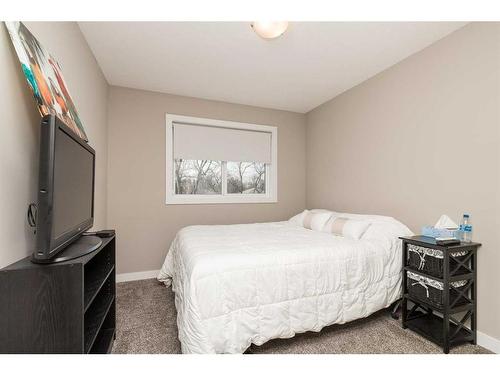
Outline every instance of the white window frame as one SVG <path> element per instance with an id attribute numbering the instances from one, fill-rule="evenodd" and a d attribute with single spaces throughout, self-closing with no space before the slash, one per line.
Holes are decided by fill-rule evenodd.
<path id="1" fill-rule="evenodd" d="M 278 169 L 277 162 L 278 149 L 277 136 L 277 127 L 273 126 L 219 120 L 178 115 L 166 113 L 166 205 L 189 204 L 222 204 L 226 203 L 230 204 L 241 203 L 275 203 L 278 201 L 277 196 L 278 184 L 277 173 Z M 219 127 L 267 132 L 271 133 L 271 163 L 266 165 L 266 190 L 265 194 L 227 194 L 226 167 L 226 161 L 222 161 L 221 169 L 222 175 L 222 194 L 218 195 L 179 194 L 175 194 L 175 190 L 174 177 L 175 177 L 173 147 L 174 143 L 173 136 L 173 123 L 185 123 L 198 125 Z"/>

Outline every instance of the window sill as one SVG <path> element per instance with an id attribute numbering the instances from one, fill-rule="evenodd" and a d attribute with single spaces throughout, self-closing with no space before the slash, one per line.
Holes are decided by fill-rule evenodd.
<path id="1" fill-rule="evenodd" d="M 269 196 L 243 195 L 210 196 L 204 195 L 205 196 L 186 195 L 184 196 L 177 195 L 173 196 L 167 197 L 166 201 L 166 205 L 194 204 L 240 204 L 263 203 L 277 203 L 277 197 Z"/>

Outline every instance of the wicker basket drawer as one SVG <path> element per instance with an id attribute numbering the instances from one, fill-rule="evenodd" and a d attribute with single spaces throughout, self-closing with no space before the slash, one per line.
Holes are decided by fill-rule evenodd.
<path id="1" fill-rule="evenodd" d="M 410 295 L 419 299 L 420 300 L 438 308 L 442 308 L 444 304 L 443 293 L 443 283 L 409 271 L 407 274 L 407 288 Z M 462 290 L 467 287 L 468 280 L 463 280 L 450 283 L 453 287 L 459 290 Z M 450 287 L 449 297 L 452 302 L 460 295 L 456 290 Z M 468 301 L 462 297 L 456 302 L 456 305 L 460 305 Z"/>
<path id="2" fill-rule="evenodd" d="M 440 250 L 409 244 L 408 245 L 408 266 L 415 269 L 436 277 L 443 277 L 443 271 L 444 259 L 443 252 Z M 461 261 L 468 255 L 469 251 L 467 250 L 462 250 L 450 254 L 450 256 L 459 261 Z M 450 266 L 452 261 L 450 258 Z"/>

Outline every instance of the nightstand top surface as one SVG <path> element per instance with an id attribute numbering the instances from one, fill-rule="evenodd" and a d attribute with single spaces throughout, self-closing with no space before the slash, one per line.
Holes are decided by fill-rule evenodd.
<path id="1" fill-rule="evenodd" d="M 472 248 L 470 247 L 479 248 L 481 245 L 481 243 L 473 242 L 462 242 L 459 244 L 447 246 L 441 245 L 436 244 L 435 238 L 421 235 L 416 236 L 400 237 L 399 238 L 409 243 L 416 245 L 438 249 L 443 250 L 458 250 L 464 248 Z"/>

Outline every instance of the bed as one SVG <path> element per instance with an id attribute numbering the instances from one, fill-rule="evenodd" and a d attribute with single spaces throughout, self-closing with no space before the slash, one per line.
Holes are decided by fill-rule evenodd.
<path id="1" fill-rule="evenodd" d="M 174 290 L 179 336 L 183 353 L 242 353 L 252 344 L 261 345 L 270 339 L 291 337 L 300 332 L 319 331 L 325 326 L 344 323 L 364 317 L 388 306 L 401 296 L 401 245 L 398 236 L 411 235 L 411 230 L 393 218 L 380 216 L 350 215 L 371 223 L 359 241 L 305 228 L 290 222 L 277 222 L 253 224 L 188 226 L 179 231 L 172 243 L 158 278 Z"/>

